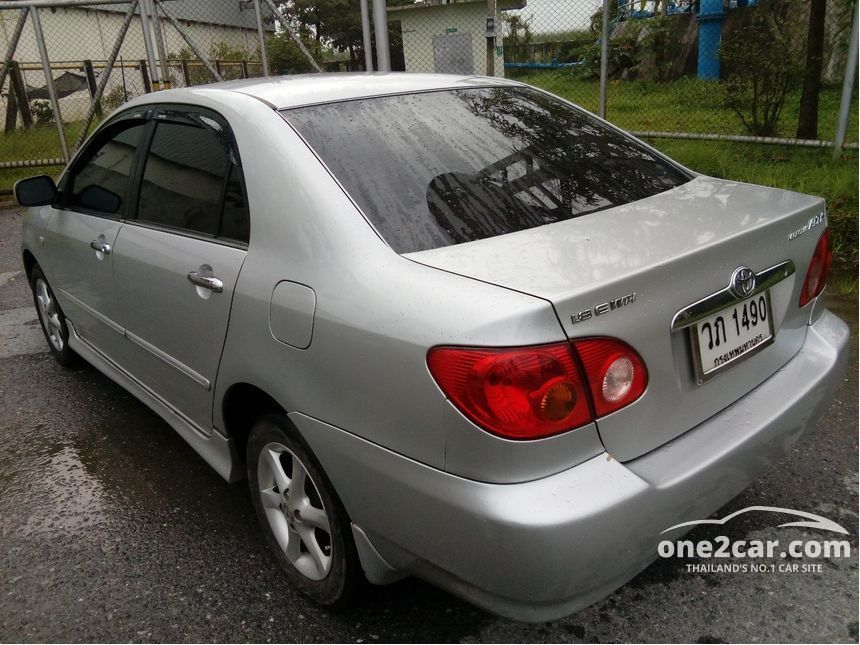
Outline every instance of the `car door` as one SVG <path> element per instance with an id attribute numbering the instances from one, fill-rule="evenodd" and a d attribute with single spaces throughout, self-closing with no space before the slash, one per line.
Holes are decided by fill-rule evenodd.
<path id="1" fill-rule="evenodd" d="M 242 173 L 235 142 L 224 118 L 200 107 L 159 107 L 147 138 L 147 149 L 136 174 L 136 215 L 123 226 L 117 238 L 112 259 L 121 309 L 120 323 L 129 342 L 129 372 L 203 431 L 211 431 L 213 389 L 225 337 L 234 289 L 247 249 L 249 224 Z"/>
<path id="2" fill-rule="evenodd" d="M 147 125 L 145 111 L 135 111 L 114 119 L 94 136 L 74 161 L 60 183 L 59 197 L 46 226 L 40 259 L 48 272 L 48 276 L 65 314 L 80 337 L 110 357 L 121 349 L 124 341 L 114 286 L 112 252 L 124 218 L 128 214 L 131 178 L 136 164 L 137 152 Z"/>

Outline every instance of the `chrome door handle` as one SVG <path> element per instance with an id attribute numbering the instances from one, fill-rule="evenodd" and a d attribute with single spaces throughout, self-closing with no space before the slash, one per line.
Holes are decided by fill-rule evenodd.
<path id="1" fill-rule="evenodd" d="M 201 287 L 217 293 L 223 292 L 223 283 L 219 278 L 202 276 L 197 271 L 192 271 L 187 274 L 188 281 L 198 287 Z"/>
<path id="2" fill-rule="evenodd" d="M 90 247 L 94 250 L 98 252 L 106 255 L 111 253 L 112 249 L 111 245 L 101 240 L 94 240 L 90 242 Z"/>

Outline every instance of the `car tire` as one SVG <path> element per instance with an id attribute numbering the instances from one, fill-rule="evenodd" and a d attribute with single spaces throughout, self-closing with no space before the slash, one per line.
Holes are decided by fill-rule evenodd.
<path id="1" fill-rule="evenodd" d="M 362 575 L 348 516 L 318 461 L 299 437 L 298 433 L 285 414 L 266 414 L 254 423 L 247 444 L 247 472 L 252 501 L 267 542 L 279 564 L 292 584 L 305 595 L 323 606 L 339 606 L 348 603 Z M 302 489 L 297 489 L 295 481 L 300 477 Z"/>
<path id="2" fill-rule="evenodd" d="M 58 362 L 65 367 L 70 368 L 78 366 L 81 358 L 70 348 L 68 343 L 69 333 L 66 319 L 58 302 L 40 266 L 36 263 L 30 271 L 30 284 L 39 321 L 50 351 Z"/>

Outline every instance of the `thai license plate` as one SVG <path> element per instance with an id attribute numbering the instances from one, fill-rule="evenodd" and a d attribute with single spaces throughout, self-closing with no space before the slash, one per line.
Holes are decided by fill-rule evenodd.
<path id="1" fill-rule="evenodd" d="M 703 382 L 718 372 L 763 349 L 773 342 L 773 323 L 769 291 L 767 290 L 750 298 L 728 307 L 713 315 L 700 321 L 691 329 L 695 371 L 698 382 Z"/>

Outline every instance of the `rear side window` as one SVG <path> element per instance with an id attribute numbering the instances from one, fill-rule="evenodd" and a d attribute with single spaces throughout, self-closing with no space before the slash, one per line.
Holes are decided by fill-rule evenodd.
<path id="1" fill-rule="evenodd" d="M 241 170 L 235 162 L 223 136 L 209 128 L 183 123 L 157 122 L 144 167 L 137 218 L 141 221 L 212 237 L 247 242 L 249 229 L 247 208 L 241 180 Z"/>
<path id="2" fill-rule="evenodd" d="M 286 110 L 282 114 L 295 127 L 328 166 L 390 246 L 399 253 L 419 251 L 491 237 L 564 220 L 648 197 L 690 181 L 687 173 L 587 113 L 530 88 L 500 87 L 441 91 L 339 102 Z"/>

